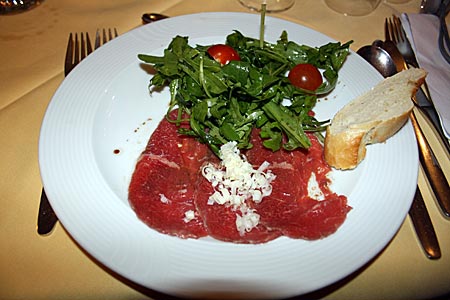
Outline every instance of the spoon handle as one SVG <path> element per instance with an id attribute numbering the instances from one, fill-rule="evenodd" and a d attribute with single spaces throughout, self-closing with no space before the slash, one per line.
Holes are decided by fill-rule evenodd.
<path id="1" fill-rule="evenodd" d="M 153 23 L 154 22 L 164 19 L 168 18 L 168 16 L 162 14 L 156 13 L 144 13 L 142 16 L 142 20 L 143 24 Z"/>

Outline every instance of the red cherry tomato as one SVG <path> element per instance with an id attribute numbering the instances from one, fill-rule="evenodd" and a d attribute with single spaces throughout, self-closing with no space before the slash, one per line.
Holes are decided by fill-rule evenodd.
<path id="1" fill-rule="evenodd" d="M 310 91 L 316 90 L 323 82 L 322 76 L 318 69 L 314 65 L 310 64 L 297 64 L 289 73 L 288 78 L 293 86 Z"/>
<path id="2" fill-rule="evenodd" d="M 208 48 L 207 52 L 211 57 L 222 65 L 227 65 L 230 61 L 235 60 L 240 60 L 240 57 L 236 50 L 234 49 L 230 46 L 222 44 L 217 44 Z"/>

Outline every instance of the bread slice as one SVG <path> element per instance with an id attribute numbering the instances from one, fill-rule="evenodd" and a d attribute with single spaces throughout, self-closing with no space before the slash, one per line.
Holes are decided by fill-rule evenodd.
<path id="1" fill-rule="evenodd" d="M 414 105 L 411 99 L 425 79 L 427 72 L 422 69 L 416 68 L 412 68 L 401 72 L 391 77 L 386 78 L 366 93 L 356 98 L 347 104 L 339 111 L 336 114 L 327 128 L 324 146 L 324 153 L 325 159 L 329 165 L 337 169 L 353 169 L 365 158 L 366 152 L 366 145 L 383 142 L 396 133 L 406 122 Z"/>

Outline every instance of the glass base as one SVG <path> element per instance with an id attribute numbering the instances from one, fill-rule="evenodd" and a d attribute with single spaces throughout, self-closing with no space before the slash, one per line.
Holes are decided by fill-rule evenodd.
<path id="1" fill-rule="evenodd" d="M 33 8 L 39 5 L 44 0 L 0 0 L 0 14 L 11 14 L 23 12 Z"/>
<path id="2" fill-rule="evenodd" d="M 286 10 L 293 6 L 295 2 L 295 0 L 266 0 L 266 12 L 278 12 Z M 242 5 L 250 9 L 257 11 L 261 11 L 261 4 L 264 2 L 261 0 L 238 0 Z"/>
<path id="3" fill-rule="evenodd" d="M 326 5 L 333 10 L 346 16 L 363 16 L 369 14 L 376 9 L 379 4 L 380 4 L 381 0 L 325 0 Z"/>

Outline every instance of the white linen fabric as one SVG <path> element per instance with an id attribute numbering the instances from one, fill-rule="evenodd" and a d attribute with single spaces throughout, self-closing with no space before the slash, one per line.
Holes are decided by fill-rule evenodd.
<path id="1" fill-rule="evenodd" d="M 407 14 L 403 13 L 401 16 L 402 24 L 411 43 L 417 58 L 419 65 L 429 73 L 427 77 L 427 82 L 431 97 L 438 113 L 444 133 L 450 139 L 450 66 L 443 57 L 438 46 L 439 24 L 439 20 L 437 16 L 429 14 Z"/>

